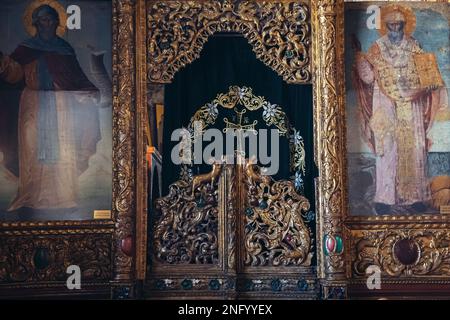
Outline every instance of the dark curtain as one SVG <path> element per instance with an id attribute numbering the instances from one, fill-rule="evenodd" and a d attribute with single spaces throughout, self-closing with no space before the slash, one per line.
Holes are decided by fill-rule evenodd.
<path id="1" fill-rule="evenodd" d="M 211 101 L 220 93 L 227 93 L 232 85 L 251 87 L 254 95 L 265 97 L 266 101 L 282 106 L 292 125 L 299 130 L 305 141 L 306 160 L 305 195 L 314 206 L 314 188 L 313 179 L 317 175 L 314 163 L 313 146 L 312 85 L 294 85 L 285 83 L 279 75 L 256 58 L 255 54 L 245 38 L 239 35 L 213 35 L 205 45 L 200 57 L 177 73 L 172 83 L 166 86 L 165 91 L 164 147 L 163 162 L 163 195 L 167 194 L 169 185 L 179 179 L 179 166 L 174 165 L 171 160 L 171 150 L 179 142 L 171 142 L 170 138 L 173 130 L 182 127 L 187 127 L 191 118 L 198 108 Z M 280 169 L 275 178 L 282 178 L 287 179 L 294 174 L 289 171 L 289 152 L 288 137 L 280 140 Z M 224 110 L 219 108 L 219 116 L 215 127 L 222 130 L 223 123 L 221 119 L 225 116 L 230 120 L 233 110 Z M 266 127 L 263 119 L 258 119 L 258 128 Z M 197 167 L 195 174 L 206 170 Z M 254 116 L 247 111 L 246 115 L 252 120 Z M 257 113 L 262 116 L 262 109 Z"/>

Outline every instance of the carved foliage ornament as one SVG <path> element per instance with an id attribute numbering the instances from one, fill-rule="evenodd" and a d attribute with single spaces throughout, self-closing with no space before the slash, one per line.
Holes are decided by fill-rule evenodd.
<path id="1" fill-rule="evenodd" d="M 157 262 L 167 264 L 219 264 L 219 230 L 227 225 L 229 235 L 224 246 L 228 248 L 228 266 L 233 267 L 235 262 L 236 248 L 236 223 L 244 223 L 244 233 L 242 237 L 246 266 L 310 266 L 313 253 L 311 231 L 306 224 L 306 213 L 310 206 L 308 200 L 295 191 L 293 182 L 284 180 L 275 181 L 269 176 L 262 175 L 260 169 L 248 161 L 245 167 L 244 190 L 248 190 L 241 208 L 234 208 L 234 199 L 241 197 L 239 192 L 229 192 L 237 189 L 235 184 L 241 175 L 230 174 L 231 165 L 214 164 L 211 173 L 194 176 L 192 182 L 180 180 L 171 185 L 168 196 L 156 200 L 157 217 L 154 226 L 154 251 Z M 228 181 L 227 192 L 223 193 L 218 192 L 218 185 L 226 175 Z M 220 224 L 220 208 L 224 208 L 223 203 L 227 203 L 226 223 Z M 240 170 L 242 166 L 234 166 L 234 170 Z"/>
<path id="2" fill-rule="evenodd" d="M 66 281 L 68 276 L 66 272 L 67 267 L 71 265 L 78 265 L 82 273 L 81 276 L 84 281 L 106 281 L 110 279 L 112 274 L 111 265 L 111 235 L 105 235 L 101 234 L 95 235 L 89 234 L 87 235 L 75 235 L 35 237 L 36 236 L 10 237 L 4 237 L 0 243 L 0 283 L 17 282 L 50 281 Z"/>
<path id="3" fill-rule="evenodd" d="M 133 164 L 134 160 L 133 140 L 134 132 L 134 110 L 135 70 L 133 14 L 136 4 L 131 0 L 115 0 L 113 7 L 114 11 L 113 18 L 113 34 L 114 38 L 113 55 L 113 150 L 113 212 L 116 225 L 114 239 L 114 277 L 124 279 L 132 277 L 133 271 L 132 263 L 133 259 L 121 249 L 121 242 L 130 237 L 134 232 L 134 208 L 135 196 L 134 191 L 135 185 Z"/>
<path id="4" fill-rule="evenodd" d="M 315 280 L 296 277 L 264 278 L 251 278 L 239 279 L 235 281 L 229 278 L 215 278 L 211 279 L 197 278 L 178 278 L 166 277 L 160 278 L 152 279 L 151 283 L 152 293 L 154 296 L 159 291 L 167 290 L 173 296 L 177 290 L 183 290 L 185 295 L 185 290 L 200 291 L 218 292 L 228 290 L 233 291 L 237 289 L 239 291 L 245 291 L 262 292 L 266 293 L 266 297 L 270 297 L 270 292 L 289 292 L 290 297 L 298 297 L 299 292 L 303 298 L 305 293 L 315 295 L 317 284 Z"/>
<path id="5" fill-rule="evenodd" d="M 224 0 L 226 1 L 177 1 L 151 2 L 147 12 L 147 24 L 149 32 L 147 43 L 149 50 L 148 63 L 149 81 L 156 83 L 170 83 L 176 72 L 199 57 L 201 51 L 209 36 L 219 32 L 236 32 L 242 34 L 252 46 L 257 58 L 280 75 L 287 83 L 304 83 L 310 81 L 311 77 L 310 68 L 310 36 L 309 13 L 308 5 L 296 2 L 275 2 L 267 1 L 261 2 Z"/>
<path id="6" fill-rule="evenodd" d="M 274 182 L 271 177 L 261 175 L 259 170 L 255 171 L 255 166 L 248 162 L 245 171 L 247 192 L 247 197 L 245 213 L 245 265 L 252 266 L 290 266 L 311 265 L 312 251 L 311 231 L 303 221 L 307 219 L 305 215 L 310 207 L 309 201 L 295 191 L 294 184 L 290 181 L 283 180 Z"/>
<path id="7" fill-rule="evenodd" d="M 321 214 L 319 218 L 319 246 L 324 247 L 323 240 L 325 235 L 343 235 L 343 218 L 346 208 L 345 201 L 346 197 L 345 148 L 344 112 L 342 95 L 339 93 L 344 91 L 343 77 L 339 77 L 337 70 L 343 70 L 343 5 L 344 1 L 326 0 L 314 0 L 310 3 L 313 9 L 312 13 L 314 42 L 314 76 L 316 80 L 314 84 L 314 99 L 315 113 L 314 122 L 316 161 L 320 175 L 318 179 L 318 210 Z M 320 276 L 341 283 L 345 278 L 345 248 L 344 246 L 339 254 L 333 253 L 320 256 Z"/>
<path id="8" fill-rule="evenodd" d="M 156 217 L 154 233 L 154 246 L 156 258 L 160 261 L 171 264 L 218 264 L 218 244 L 218 187 L 215 179 L 221 169 L 219 165 L 214 165 L 211 174 L 195 176 L 191 185 L 184 181 L 178 181 L 170 186 L 169 194 L 165 197 L 156 200 L 156 211 L 161 214 Z"/>
<path id="9" fill-rule="evenodd" d="M 450 275 L 450 233 L 445 230 L 386 230 L 384 231 L 365 231 L 359 232 L 355 231 L 354 238 L 352 247 L 355 247 L 355 255 L 353 263 L 353 271 L 356 276 L 366 276 L 365 271 L 369 265 L 378 265 L 381 270 L 390 276 L 397 277 L 441 275 Z"/>

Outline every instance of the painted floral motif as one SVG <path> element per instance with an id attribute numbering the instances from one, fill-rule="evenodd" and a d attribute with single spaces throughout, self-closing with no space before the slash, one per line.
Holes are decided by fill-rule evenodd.
<path id="1" fill-rule="evenodd" d="M 266 119 L 270 119 L 275 117 L 277 111 L 277 107 L 276 104 L 272 104 L 268 102 L 266 102 L 263 107 L 263 119 L 267 121 Z"/>
<path id="2" fill-rule="evenodd" d="M 288 130 L 286 129 L 289 125 L 286 115 L 281 108 L 275 104 L 273 104 L 266 102 L 262 105 L 263 109 L 263 113 L 262 117 L 265 122 L 269 126 L 273 125 L 277 127 L 279 132 L 280 136 L 284 136 Z"/>
<path id="3" fill-rule="evenodd" d="M 297 171 L 295 174 L 294 179 L 294 185 L 297 191 L 299 191 L 303 190 L 304 184 L 304 183 L 301 172 Z"/>
<path id="4" fill-rule="evenodd" d="M 217 103 L 211 102 L 213 103 L 208 103 L 206 106 L 207 113 L 212 117 L 216 118 L 218 114 L 218 112 Z"/>
<path id="5" fill-rule="evenodd" d="M 304 176 L 305 172 L 305 157 L 304 142 L 303 137 L 299 134 L 301 133 L 291 126 L 290 145 L 291 157 L 290 162 L 291 160 L 291 170 L 301 172 Z"/>
<path id="6" fill-rule="evenodd" d="M 244 89 L 246 89 L 244 86 L 243 88 L 239 88 L 238 90 L 238 94 L 240 99 L 243 99 L 245 95 L 247 90 Z"/>
<path id="7" fill-rule="evenodd" d="M 186 165 L 181 165 L 180 172 L 180 179 L 184 181 L 190 182 L 192 180 L 193 176 L 192 168 Z"/>

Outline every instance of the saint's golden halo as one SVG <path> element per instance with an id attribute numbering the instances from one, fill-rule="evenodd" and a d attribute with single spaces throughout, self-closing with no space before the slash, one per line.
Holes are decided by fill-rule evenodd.
<path id="1" fill-rule="evenodd" d="M 410 36 L 414 31 L 416 27 L 416 16 L 411 8 L 403 5 L 394 4 L 384 5 L 386 6 L 381 7 L 381 25 L 379 31 L 380 35 L 384 36 L 388 32 L 386 25 L 385 19 L 387 15 L 396 12 L 400 12 L 405 18 L 405 22 L 404 31 L 405 35 Z"/>
<path id="2" fill-rule="evenodd" d="M 63 36 L 66 30 L 67 15 L 65 9 L 60 3 L 55 0 L 34 0 L 25 10 L 23 18 L 23 23 L 26 30 L 31 36 L 35 36 L 37 31 L 35 27 L 33 26 L 32 21 L 32 15 L 35 9 L 43 5 L 48 5 L 55 9 L 58 12 L 60 24 L 57 28 L 56 32 L 59 37 Z"/>

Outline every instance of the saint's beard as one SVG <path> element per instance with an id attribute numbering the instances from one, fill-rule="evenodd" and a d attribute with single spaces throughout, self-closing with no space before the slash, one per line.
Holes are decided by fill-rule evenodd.
<path id="1" fill-rule="evenodd" d="M 38 33 L 40 38 L 44 40 L 50 40 L 56 37 L 56 28 L 52 27 L 54 28 L 38 28 Z"/>
<path id="2" fill-rule="evenodd" d="M 402 29 L 401 31 L 390 31 L 388 32 L 388 36 L 391 41 L 392 42 L 396 43 L 402 40 L 403 38 L 404 33 Z"/>

